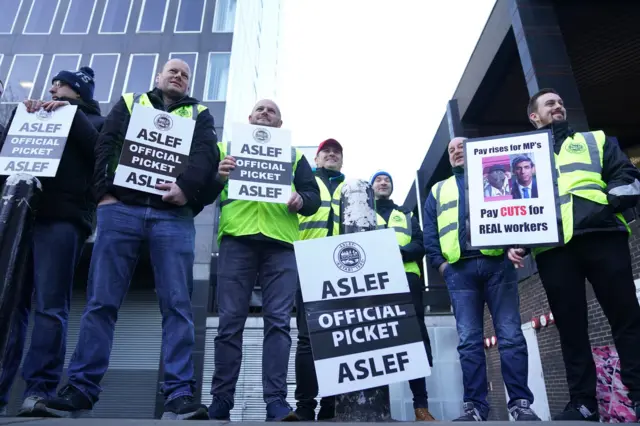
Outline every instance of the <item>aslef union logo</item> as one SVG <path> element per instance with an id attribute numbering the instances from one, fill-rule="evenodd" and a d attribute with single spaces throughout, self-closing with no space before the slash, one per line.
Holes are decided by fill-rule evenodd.
<path id="1" fill-rule="evenodd" d="M 158 114 L 154 119 L 154 126 L 160 131 L 166 131 L 170 130 L 173 126 L 173 121 L 171 117 L 167 114 Z"/>
<path id="2" fill-rule="evenodd" d="M 37 119 L 42 121 L 46 121 L 50 120 L 53 116 L 54 115 L 54 111 L 46 111 L 46 110 L 42 108 L 36 112 L 35 115 Z"/>
<path id="3" fill-rule="evenodd" d="M 366 264 L 366 255 L 361 246 L 354 242 L 348 241 L 338 245 L 334 251 L 334 255 L 333 256 L 334 262 L 339 269 L 345 272 L 352 273 L 359 271 Z"/>
<path id="4" fill-rule="evenodd" d="M 271 138 L 271 136 L 268 130 L 263 128 L 259 128 L 255 130 L 254 129 L 253 136 L 254 140 L 259 143 L 264 144 L 269 142 Z"/>

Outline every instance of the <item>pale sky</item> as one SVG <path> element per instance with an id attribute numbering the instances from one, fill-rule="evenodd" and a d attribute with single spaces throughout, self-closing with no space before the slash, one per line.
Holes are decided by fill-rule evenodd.
<path id="1" fill-rule="evenodd" d="M 283 30 L 281 41 L 278 102 L 282 111 L 284 128 L 292 130 L 293 144 L 298 146 L 315 145 L 330 137 L 337 139 L 344 147 L 344 172 L 347 178 L 369 178 L 377 169 L 384 169 L 392 175 L 394 183 L 393 199 L 398 205 L 403 203 L 439 124 L 496 0 L 392 0 L 283 0 Z M 313 158 L 308 159 L 313 168 Z"/>

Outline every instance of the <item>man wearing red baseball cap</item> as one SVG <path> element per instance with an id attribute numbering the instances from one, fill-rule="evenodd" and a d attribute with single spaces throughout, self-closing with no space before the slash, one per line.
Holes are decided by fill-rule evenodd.
<path id="1" fill-rule="evenodd" d="M 299 215 L 300 240 L 306 240 L 333 236 L 339 234 L 339 215 L 341 191 L 344 180 L 344 176 L 341 172 L 343 161 L 343 147 L 336 139 L 330 138 L 319 144 L 315 159 L 316 167 L 314 171 L 316 180 L 320 190 L 321 206 L 315 214 L 307 217 Z M 298 342 L 295 357 L 296 386 L 295 395 L 297 406 L 295 413 L 298 421 L 314 421 L 318 392 L 318 386 L 303 302 L 300 288 L 298 288 L 296 299 L 296 313 L 298 332 Z M 317 421 L 330 420 L 335 417 L 335 396 L 321 398 Z"/>

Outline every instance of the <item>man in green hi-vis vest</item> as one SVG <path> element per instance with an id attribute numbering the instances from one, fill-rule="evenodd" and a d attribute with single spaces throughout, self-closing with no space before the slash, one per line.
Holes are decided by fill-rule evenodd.
<path id="1" fill-rule="evenodd" d="M 473 250 L 470 245 L 469 219 L 465 201 L 464 138 L 456 137 L 448 144 L 448 154 L 453 173 L 451 177 L 433 185 L 425 203 L 423 216 L 425 252 L 430 265 L 442 274 L 450 295 L 460 341 L 458 348 L 463 377 L 464 396 L 463 413 L 456 421 L 486 421 L 489 413 L 487 376 L 483 338 L 483 318 L 485 302 L 492 317 L 499 346 L 502 374 L 509 398 L 508 409 L 513 418 L 519 421 L 527 420 L 536 421 L 540 420 L 530 407 L 533 402 L 533 395 L 528 386 L 528 355 L 526 342 L 521 327 L 517 275 L 514 267 L 506 257 L 503 250 Z"/>
<path id="2" fill-rule="evenodd" d="M 393 181 L 391 175 L 386 171 L 381 170 L 374 173 L 370 181 L 375 194 L 376 201 L 377 225 L 379 229 L 390 228 L 394 229 L 401 254 L 413 304 L 416 312 L 416 316 L 420 324 L 420 330 L 429 363 L 432 367 L 433 362 L 431 345 L 425 322 L 425 309 L 423 301 L 424 282 L 421 278 L 421 271 L 419 265 L 424 257 L 423 235 L 418 219 L 412 213 L 395 204 L 390 197 L 393 191 Z M 428 409 L 428 396 L 425 377 L 409 380 L 409 386 L 413 396 L 413 406 L 416 421 L 436 421 Z"/>
<path id="3" fill-rule="evenodd" d="M 564 411 L 555 416 L 553 420 L 582 421 L 599 421 L 598 406 L 596 395 L 597 376 L 588 333 L 588 307 L 586 299 L 585 279 L 589 281 L 606 317 L 609 321 L 615 346 L 620 358 L 620 375 L 635 409 L 636 421 L 640 420 L 640 308 L 636 295 L 629 242 L 629 228 L 621 212 L 637 205 L 640 198 L 640 173 L 614 140 L 610 139 L 601 131 L 575 132 L 569 125 L 563 100 L 554 89 L 542 89 L 531 97 L 528 107 L 529 121 L 538 129 L 552 130 L 564 247 L 532 249 L 540 276 L 559 334 L 566 372 L 570 399 Z M 517 264 L 521 264 L 525 249 L 509 249 L 509 257 Z"/>
<path id="4" fill-rule="evenodd" d="M 167 62 L 155 78 L 156 89 L 145 93 L 125 93 L 107 116 L 95 149 L 94 189 L 97 203 L 97 231 L 92 254 L 88 285 L 88 302 L 81 320 L 78 342 L 68 368 L 68 384 L 58 392 L 58 397 L 43 402 L 44 415 L 63 417 L 74 416 L 83 411 L 92 409 L 101 392 L 100 383 L 108 368 L 119 309 L 126 296 L 142 247 L 148 246 L 156 291 L 162 316 L 162 359 L 164 374 L 161 388 L 165 398 L 163 420 L 208 419 L 207 408 L 194 399 L 196 384 L 192 354 L 195 344 L 195 334 L 190 296 L 192 291 L 195 242 L 194 217 L 217 197 L 214 175 L 219 163 L 213 117 L 206 107 L 188 95 L 191 73 L 189 66 L 182 60 L 175 59 Z M 186 167 L 174 182 L 159 184 L 154 187 L 166 193 L 159 195 L 114 185 L 114 178 L 129 126 L 141 125 L 131 121 L 132 113 L 139 108 L 153 109 L 170 124 L 182 118 L 195 121 Z M 162 149 L 153 147 L 149 150 L 161 154 Z"/>
<path id="5" fill-rule="evenodd" d="M 287 204 L 280 204 L 232 199 L 228 197 L 228 176 L 235 166 L 235 159 L 227 154 L 227 140 L 219 144 L 221 162 L 216 180 L 225 184 L 220 200 L 221 211 L 218 234 L 219 250 L 216 298 L 219 309 L 218 333 L 215 339 L 215 365 L 211 391 L 213 398 L 208 412 L 212 420 L 228 420 L 234 404 L 234 397 L 242 359 L 242 335 L 248 314 L 251 295 L 257 280 L 262 290 L 262 306 L 264 322 L 264 333 L 262 366 L 263 374 L 263 397 L 266 404 L 266 420 L 271 421 L 290 420 L 296 417 L 287 401 L 287 376 L 291 345 L 290 321 L 298 283 L 297 267 L 293 244 L 299 237 L 299 215 L 311 216 L 319 209 L 321 202 L 319 188 L 308 162 L 298 149 L 292 147 L 292 194 Z M 249 117 L 249 124 L 279 128 L 282 124 L 280 109 L 273 101 L 264 99 L 256 103 Z"/>

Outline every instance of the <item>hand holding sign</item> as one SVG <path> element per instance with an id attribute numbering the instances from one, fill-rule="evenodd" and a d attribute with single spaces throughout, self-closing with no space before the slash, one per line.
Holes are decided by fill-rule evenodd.
<path id="1" fill-rule="evenodd" d="M 219 163 L 218 173 L 215 179 L 224 184 L 228 179 L 230 174 L 236 166 L 236 162 L 234 157 L 228 155 Z"/>
<path id="2" fill-rule="evenodd" d="M 162 195 L 162 200 L 165 202 L 177 205 L 178 206 L 183 206 L 188 202 L 183 192 L 177 184 L 173 183 L 167 183 L 157 184 L 154 188 L 161 190 L 169 190 L 166 194 Z"/>
<path id="3" fill-rule="evenodd" d="M 287 205 L 289 212 L 294 213 L 299 211 L 303 206 L 303 200 L 301 196 L 296 192 L 292 192 L 291 196 L 287 204 Z"/>
<path id="4" fill-rule="evenodd" d="M 510 248 L 508 251 L 508 256 L 509 260 L 513 263 L 516 268 L 523 267 L 524 267 L 524 263 L 523 262 L 524 258 L 525 250 L 521 248 Z"/>
<path id="5" fill-rule="evenodd" d="M 52 111 L 64 106 L 70 105 L 71 104 L 67 101 L 60 101 L 52 100 L 46 102 L 42 104 L 42 108 L 46 111 Z"/>

